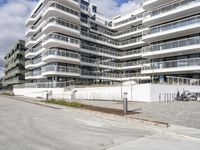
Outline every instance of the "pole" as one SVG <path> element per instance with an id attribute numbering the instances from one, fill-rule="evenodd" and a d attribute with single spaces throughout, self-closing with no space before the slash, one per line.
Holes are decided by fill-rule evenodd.
<path id="1" fill-rule="evenodd" d="M 123 104 L 123 108 L 124 114 L 127 114 L 128 110 L 128 106 L 127 95 L 128 95 L 125 91 L 124 95 Z"/>

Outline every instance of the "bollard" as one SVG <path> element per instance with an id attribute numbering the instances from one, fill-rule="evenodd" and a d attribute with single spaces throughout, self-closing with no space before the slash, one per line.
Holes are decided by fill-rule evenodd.
<path id="1" fill-rule="evenodd" d="M 125 92 L 124 94 L 123 103 L 123 108 L 124 114 L 127 114 L 128 110 L 128 102 L 127 97 L 128 93 Z"/>
<path id="2" fill-rule="evenodd" d="M 46 95 L 46 99 L 48 102 L 49 98 L 49 92 L 47 90 Z"/>

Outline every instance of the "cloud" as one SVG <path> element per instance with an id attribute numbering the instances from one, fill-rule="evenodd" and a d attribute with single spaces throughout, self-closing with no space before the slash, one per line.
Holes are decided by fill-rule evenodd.
<path id="1" fill-rule="evenodd" d="M 28 16 L 29 15 L 32 8 L 32 7 L 37 3 L 29 0 L 7 0 L 6 3 L 1 4 L 0 7 L 0 27 L 1 31 L 0 40 L 0 66 L 4 65 L 2 60 L 3 60 L 5 55 L 11 47 L 14 42 L 18 39 L 24 39 L 25 25 L 25 21 Z M 0 72 L 1 75 L 2 71 L 2 69 Z"/>
<path id="2" fill-rule="evenodd" d="M 108 17 L 113 17 L 117 15 L 122 14 L 122 15 L 128 13 L 141 7 L 143 2 L 143 0 L 130 0 L 127 2 L 121 4 L 121 5 L 115 0 L 92 0 L 90 1 L 98 6 L 98 11 L 104 15 Z"/>
<path id="3" fill-rule="evenodd" d="M 14 42 L 18 39 L 24 39 L 25 26 L 24 26 L 27 16 L 29 15 L 32 8 L 36 2 L 35 2 L 28 0 L 8 0 L 7 2 L 0 6 L 0 19 L 1 17 L 0 24 L 1 33 L 0 40 L 0 60 L 10 48 Z"/>

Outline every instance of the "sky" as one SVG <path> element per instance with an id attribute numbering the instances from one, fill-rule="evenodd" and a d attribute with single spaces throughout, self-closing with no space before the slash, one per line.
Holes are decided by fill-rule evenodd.
<path id="1" fill-rule="evenodd" d="M 2 61 L 5 55 L 8 51 L 14 42 L 18 39 L 25 39 L 24 35 L 25 33 L 25 22 L 28 17 L 29 16 L 32 9 L 36 4 L 38 0 L 0 0 L 0 69 L 3 65 Z M 112 17 L 120 14 L 124 14 L 134 10 L 135 9 L 139 8 L 142 4 L 142 0 L 90 0 L 91 2 L 96 4 L 98 7 L 98 11 L 108 17 Z M 0 77 L 1 75 L 1 69 L 0 71 Z"/>

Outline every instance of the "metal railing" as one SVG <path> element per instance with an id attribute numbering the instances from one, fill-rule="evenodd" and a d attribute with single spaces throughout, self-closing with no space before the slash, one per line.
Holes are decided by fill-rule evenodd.
<path id="1" fill-rule="evenodd" d="M 71 58 L 75 58 L 80 59 L 80 54 L 72 52 L 69 52 L 65 50 L 57 49 L 49 49 L 47 50 L 42 53 L 42 57 L 44 58 L 51 55 L 56 56 L 61 56 Z"/>
<path id="2" fill-rule="evenodd" d="M 116 67 L 116 69 L 119 68 L 134 66 L 136 66 L 142 63 L 140 62 L 142 61 L 134 61 L 122 63 L 118 63 L 105 60 L 91 59 L 92 58 L 81 57 L 81 62 L 89 63 L 99 65 L 103 65 L 112 67 Z"/>
<path id="3" fill-rule="evenodd" d="M 149 34 L 153 34 L 165 31 L 176 29 L 182 27 L 183 27 L 194 24 L 200 23 L 200 17 L 199 15 L 197 16 L 193 16 L 189 18 L 179 20 L 174 22 L 169 22 L 171 23 L 164 24 L 150 28 L 150 29 L 143 32 L 143 34 L 144 36 Z"/>
<path id="4" fill-rule="evenodd" d="M 28 55 L 30 53 L 35 53 L 42 49 L 42 46 L 39 46 L 35 48 L 31 48 L 25 51 L 25 55 Z"/>
<path id="5" fill-rule="evenodd" d="M 35 83 L 27 83 L 13 86 L 15 87 L 13 88 L 64 88 L 74 85 L 74 81 L 59 82 L 51 81 L 53 82 L 49 82 Z"/>
<path id="6" fill-rule="evenodd" d="M 42 57 L 40 57 L 35 59 L 29 60 L 28 59 L 25 63 L 25 66 L 37 64 L 42 62 Z"/>
<path id="7" fill-rule="evenodd" d="M 177 77 L 171 76 L 166 76 L 166 83 L 172 85 L 195 85 L 193 86 L 197 85 L 200 85 L 200 79 L 190 78 Z"/>
<path id="8" fill-rule="evenodd" d="M 58 24 L 62 26 L 64 26 L 72 29 L 77 30 L 79 31 L 80 29 L 79 25 L 77 25 L 75 24 L 60 18 L 52 17 L 54 18 L 50 18 L 49 20 L 44 26 L 49 23 L 53 23 Z"/>
<path id="9" fill-rule="evenodd" d="M 123 35 L 130 33 L 136 32 L 141 30 L 144 29 L 144 26 L 142 25 L 136 27 L 125 29 L 127 30 L 124 30 L 116 32 L 109 31 L 105 29 L 97 27 L 98 26 L 89 25 L 92 27 L 90 28 L 94 30 L 108 35 L 111 36 L 115 37 Z"/>
<path id="10" fill-rule="evenodd" d="M 42 68 L 42 73 L 50 72 L 53 71 L 57 72 L 70 73 L 80 74 L 81 70 L 80 72 L 80 68 L 71 67 L 56 65 L 48 65 L 43 67 Z"/>
<path id="11" fill-rule="evenodd" d="M 80 40 L 74 38 L 64 35 L 63 35 L 56 33 L 51 33 L 47 35 L 43 40 L 43 42 L 44 42 L 50 39 L 54 39 L 64 41 L 68 43 L 75 44 L 75 45 L 79 45 L 80 44 Z"/>
<path id="12" fill-rule="evenodd" d="M 26 73 L 25 72 L 25 77 L 32 77 L 41 76 L 42 74 L 41 70 L 36 70 L 38 69 L 31 71 L 30 71 Z"/>
<path id="13" fill-rule="evenodd" d="M 195 7 L 195 3 L 200 2 L 200 0 L 182 0 L 177 2 L 176 2 L 166 5 L 163 6 L 159 8 L 153 10 L 146 13 L 144 13 L 144 18 L 147 18 L 162 14 L 163 14 L 170 11 L 181 8 L 182 7 L 190 5 L 194 5 Z"/>
<path id="14" fill-rule="evenodd" d="M 200 58 L 191 58 L 189 59 L 183 59 L 170 61 L 156 62 L 148 64 L 144 64 L 142 68 L 142 70 L 153 70 L 160 69 L 171 68 L 186 67 L 196 66 L 200 66 Z"/>
<path id="15" fill-rule="evenodd" d="M 81 35 L 91 38 L 95 40 L 97 40 L 108 43 L 109 44 L 111 44 L 117 46 L 122 46 L 130 44 L 135 43 L 142 41 L 142 35 L 141 37 L 137 37 L 133 39 L 128 40 L 120 42 L 113 40 L 112 39 L 101 36 L 99 36 L 96 34 L 88 33 L 90 32 L 81 31 Z"/>
<path id="16" fill-rule="evenodd" d="M 170 49 L 181 47 L 189 46 L 194 45 L 200 44 L 200 36 L 194 36 L 196 37 L 192 37 L 184 39 L 176 40 L 168 42 L 161 43 L 159 44 L 155 44 L 145 47 L 142 48 L 142 51 L 143 53 L 146 52 L 158 51 Z"/>
<path id="17" fill-rule="evenodd" d="M 114 25 L 117 26 L 127 23 L 134 20 L 141 19 L 143 16 L 142 12 L 141 14 L 134 15 L 129 18 L 115 23 Z"/>

